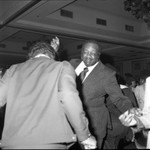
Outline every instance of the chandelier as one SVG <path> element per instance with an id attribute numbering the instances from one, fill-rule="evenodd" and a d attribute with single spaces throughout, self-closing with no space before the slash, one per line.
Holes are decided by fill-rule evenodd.
<path id="1" fill-rule="evenodd" d="M 140 19 L 145 21 L 143 22 L 146 22 L 149 26 L 150 24 L 150 0 L 125 0 L 124 3 L 124 9 L 127 11 L 132 12 L 130 13 L 136 17 L 134 18 Z"/>

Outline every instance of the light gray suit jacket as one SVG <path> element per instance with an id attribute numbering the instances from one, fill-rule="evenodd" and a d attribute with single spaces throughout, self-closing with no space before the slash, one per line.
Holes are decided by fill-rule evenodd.
<path id="1" fill-rule="evenodd" d="M 58 62 L 45 57 L 40 57 L 38 58 L 34 58 L 22 63 L 11 66 L 0 81 L 0 105 L 2 106 L 7 103 L 6 107 L 6 111 L 4 128 L 2 136 L 2 146 L 6 147 L 29 145 L 39 145 L 51 143 L 76 142 L 75 132 L 79 141 L 82 141 L 88 138 L 89 131 L 88 128 L 88 122 L 85 116 L 81 102 L 76 89 L 75 74 L 73 67 L 66 61 L 62 62 Z M 74 132 L 72 129 L 73 126 Z"/>

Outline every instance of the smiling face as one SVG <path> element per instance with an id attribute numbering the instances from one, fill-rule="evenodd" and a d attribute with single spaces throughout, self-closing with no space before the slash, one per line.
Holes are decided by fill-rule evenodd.
<path id="1" fill-rule="evenodd" d="M 95 43 L 86 43 L 83 47 L 82 49 L 81 58 L 82 59 L 84 63 L 87 67 L 92 66 L 99 61 L 100 52 L 99 51 L 99 45 Z"/>

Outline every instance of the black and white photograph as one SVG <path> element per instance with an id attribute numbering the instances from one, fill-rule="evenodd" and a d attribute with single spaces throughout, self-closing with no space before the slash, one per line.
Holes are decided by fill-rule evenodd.
<path id="1" fill-rule="evenodd" d="M 0 0 L 0 150 L 7 149 L 69 149 L 67 150 L 85 149 L 150 149 L 150 134 L 149 130 L 150 124 L 150 105 L 148 100 L 150 100 L 150 0 Z"/>

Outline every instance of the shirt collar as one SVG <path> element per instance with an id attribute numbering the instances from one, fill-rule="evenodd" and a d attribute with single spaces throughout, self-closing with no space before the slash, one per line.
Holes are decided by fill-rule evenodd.
<path id="1" fill-rule="evenodd" d="M 95 67 L 99 62 L 99 61 L 92 66 L 90 66 L 88 67 L 89 71 L 94 69 Z"/>
<path id="2" fill-rule="evenodd" d="M 129 88 L 125 85 L 120 84 L 120 88 L 122 89 Z"/>
<path id="3" fill-rule="evenodd" d="M 77 75 L 77 76 L 82 72 L 85 67 L 88 67 L 84 64 L 83 60 L 77 67 L 75 70 L 75 71 Z M 89 66 L 88 68 L 90 72 L 99 62 L 100 61 L 98 61 L 97 63 L 92 66 Z"/>
<path id="4" fill-rule="evenodd" d="M 33 58 L 44 57 L 50 58 L 50 57 L 44 54 L 39 54 L 37 55 Z"/>

